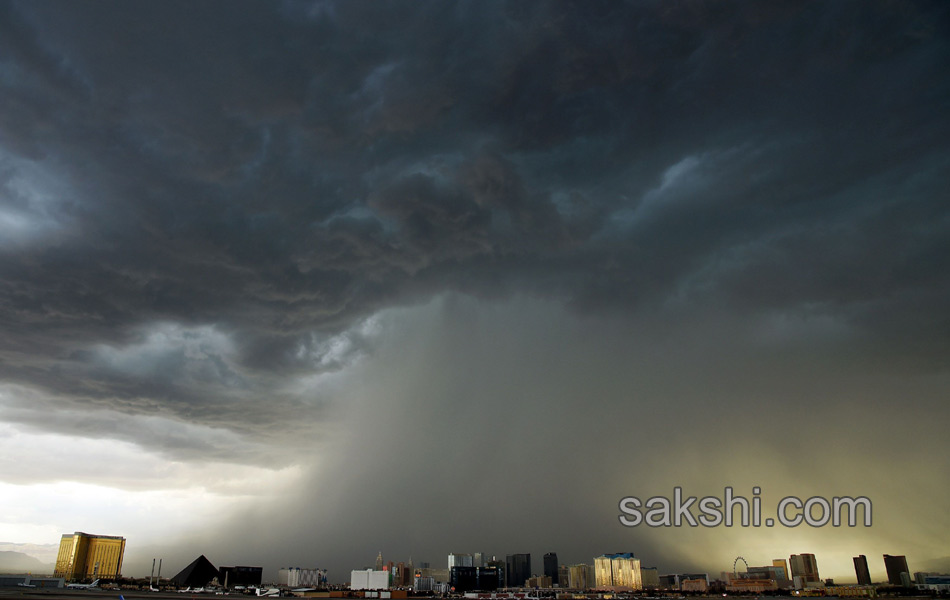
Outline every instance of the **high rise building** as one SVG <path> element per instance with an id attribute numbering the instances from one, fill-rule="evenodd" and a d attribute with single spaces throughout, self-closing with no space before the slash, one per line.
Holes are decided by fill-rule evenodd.
<path id="1" fill-rule="evenodd" d="M 558 561 L 556 553 L 550 552 L 552 553 L 546 553 L 543 557 L 543 575 L 551 578 L 552 585 L 558 585 L 559 583 Z"/>
<path id="2" fill-rule="evenodd" d="M 380 550 L 377 556 L 375 564 L 375 570 L 378 571 L 382 571 L 383 569 L 384 563 L 382 555 Z"/>
<path id="3" fill-rule="evenodd" d="M 659 588 L 660 584 L 658 569 L 655 567 L 641 567 L 641 578 L 643 589 L 655 589 Z"/>
<path id="4" fill-rule="evenodd" d="M 515 554 L 506 556 L 506 587 L 523 587 L 528 579 L 531 575 L 531 565 L 530 554 Z"/>
<path id="5" fill-rule="evenodd" d="M 773 559 L 772 564 L 775 567 L 779 567 L 783 570 L 784 576 L 784 580 L 789 581 L 790 579 L 787 563 L 786 559 Z"/>
<path id="6" fill-rule="evenodd" d="M 499 583 L 498 588 L 504 588 L 507 584 L 507 563 L 504 561 L 498 560 L 493 556 L 490 560 L 486 561 L 486 567 L 495 568 L 499 577 Z"/>
<path id="7" fill-rule="evenodd" d="M 638 590 L 643 589 L 640 564 L 640 560 L 631 553 L 619 553 L 615 554 L 606 554 L 594 559 L 595 582 L 596 588 L 607 587 L 623 587 Z"/>
<path id="8" fill-rule="evenodd" d="M 907 564 L 906 557 L 902 555 L 895 556 L 884 554 L 883 557 L 888 578 L 888 582 L 892 585 L 905 585 L 901 578 L 901 573 L 910 573 Z"/>
<path id="9" fill-rule="evenodd" d="M 571 589 L 585 590 L 595 587 L 595 581 L 593 566 L 587 564 L 577 564 L 569 567 L 569 577 L 568 584 Z"/>
<path id="10" fill-rule="evenodd" d="M 866 556 L 864 555 L 853 557 L 853 561 L 858 585 L 871 585 L 871 578 L 869 573 L 869 569 Z"/>
<path id="11" fill-rule="evenodd" d="M 814 554 L 801 554 L 799 555 L 791 555 L 789 559 L 789 565 L 792 578 L 799 576 L 803 582 L 821 582 L 819 575 L 816 558 Z"/>
<path id="12" fill-rule="evenodd" d="M 321 569 L 313 569 L 294 567 L 282 568 L 278 571 L 278 583 L 292 588 L 303 587 L 313 587 L 324 586 L 326 583 L 326 571 Z"/>
<path id="13" fill-rule="evenodd" d="M 411 582 L 411 575 L 405 563 L 403 562 L 398 562 L 393 568 L 391 574 L 391 582 L 394 587 L 408 587 Z"/>
<path id="14" fill-rule="evenodd" d="M 55 576 L 64 578 L 68 581 L 75 581 L 101 579 L 105 580 L 114 579 L 120 576 L 126 541 L 124 537 L 93 535 L 76 531 L 74 534 L 64 534 L 61 539 L 54 572 Z"/>
<path id="15" fill-rule="evenodd" d="M 448 556 L 448 568 L 450 571 L 453 567 L 460 566 L 471 567 L 475 566 L 473 556 L 470 554 L 460 554 L 450 553 Z"/>
<path id="16" fill-rule="evenodd" d="M 558 568 L 558 579 L 559 583 L 558 587 L 565 588 L 569 587 L 570 577 L 570 568 L 566 565 L 560 565 Z"/>

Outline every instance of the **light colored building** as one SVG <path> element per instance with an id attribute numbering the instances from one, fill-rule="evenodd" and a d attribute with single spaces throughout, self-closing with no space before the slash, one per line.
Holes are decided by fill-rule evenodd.
<path id="1" fill-rule="evenodd" d="M 699 592 L 706 593 L 709 588 L 709 583 L 707 578 L 694 578 L 690 579 L 680 579 L 679 586 L 680 591 L 688 592 Z"/>
<path id="2" fill-rule="evenodd" d="M 526 582 L 525 587 L 532 588 L 551 588 L 553 584 L 551 576 L 537 575 L 529 578 Z"/>
<path id="3" fill-rule="evenodd" d="M 290 587 L 317 587 L 325 584 L 326 578 L 325 571 L 318 569 L 305 569 L 293 567 L 291 568 L 281 568 L 278 572 L 278 579 L 277 583 L 283 585 Z"/>
<path id="4" fill-rule="evenodd" d="M 662 589 L 689 591 L 707 591 L 709 588 L 709 578 L 707 573 L 687 573 L 683 574 L 670 574 L 659 576 L 659 584 Z M 721 580 L 726 581 L 732 577 L 732 573 L 723 572 Z"/>
<path id="5" fill-rule="evenodd" d="M 785 580 L 790 580 L 790 575 L 788 570 L 787 561 L 784 559 L 773 559 L 772 564 L 775 567 L 780 567 L 783 571 Z"/>
<path id="6" fill-rule="evenodd" d="M 594 559 L 595 581 L 596 588 L 624 588 L 632 590 L 643 590 L 640 562 L 632 553 L 619 553 L 617 554 L 606 554 Z"/>
<path id="7" fill-rule="evenodd" d="M 67 581 L 76 581 L 100 579 L 111 580 L 120 576 L 126 542 L 124 537 L 94 535 L 76 531 L 74 534 L 64 534 L 61 539 L 54 572 L 55 577 L 62 577 Z"/>
<path id="8" fill-rule="evenodd" d="M 350 590 L 384 590 L 389 589 L 389 571 L 377 571 L 370 568 L 365 570 L 355 570 L 351 571 Z"/>
<path id="9" fill-rule="evenodd" d="M 595 578 L 594 575 L 594 569 L 592 565 L 584 564 L 577 564 L 568 567 L 568 585 L 571 589 L 582 590 L 586 590 L 594 587 Z"/>
<path id="10" fill-rule="evenodd" d="M 462 554 L 450 553 L 448 556 L 448 568 L 450 571 L 452 567 L 463 566 L 470 567 L 475 566 L 474 561 L 474 557 L 470 554 Z"/>
<path id="11" fill-rule="evenodd" d="M 434 577 L 424 577 L 418 573 L 414 578 L 414 582 L 413 587 L 414 591 L 433 591 L 436 584 Z"/>
<path id="12" fill-rule="evenodd" d="M 862 598 L 864 597 L 873 598 L 877 597 L 877 590 L 875 586 L 871 585 L 844 585 L 842 586 L 835 586 L 826 590 L 841 598 Z"/>
<path id="13" fill-rule="evenodd" d="M 658 570 L 656 567 L 641 567 L 641 575 L 642 585 L 644 589 L 656 589 L 660 587 L 660 582 Z"/>

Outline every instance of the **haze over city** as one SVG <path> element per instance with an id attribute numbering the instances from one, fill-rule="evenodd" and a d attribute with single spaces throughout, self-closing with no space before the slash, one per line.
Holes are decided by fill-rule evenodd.
<path id="1" fill-rule="evenodd" d="M 110 2 L 0 2 L 0 547 L 58 545 L 61 534 L 82 531 L 126 537 L 124 574 L 144 576 L 157 556 L 174 572 L 204 553 L 216 564 L 324 567 L 334 583 L 383 556 L 442 564 L 448 552 L 557 554 L 563 563 L 587 562 L 606 552 L 631 552 L 664 572 L 727 571 L 738 554 L 757 564 L 799 553 L 816 554 L 824 576 L 853 580 L 852 556 L 906 555 L 910 567 L 947 559 L 950 396 L 950 180 L 950 4 L 943 2 L 296 2 Z M 671 496 L 677 485 L 689 496 L 722 496 L 727 485 L 749 498 L 759 486 L 765 512 L 787 496 L 865 496 L 874 504 L 869 527 L 624 527 L 618 519 L 622 497 Z"/>

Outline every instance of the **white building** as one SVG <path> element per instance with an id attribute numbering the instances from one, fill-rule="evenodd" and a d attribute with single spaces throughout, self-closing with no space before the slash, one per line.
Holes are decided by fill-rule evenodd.
<path id="1" fill-rule="evenodd" d="M 424 577 L 420 575 L 414 578 L 414 582 L 413 587 L 414 591 L 433 591 L 435 587 L 436 583 L 434 577 Z"/>
<path id="2" fill-rule="evenodd" d="M 365 570 L 353 570 L 351 573 L 350 590 L 385 590 L 389 589 L 389 571 L 377 571 L 370 568 Z"/>
<path id="3" fill-rule="evenodd" d="M 450 571 L 453 567 L 460 566 L 470 567 L 474 566 L 474 557 L 470 554 L 460 554 L 450 553 L 448 556 L 448 568 Z"/>
<path id="4" fill-rule="evenodd" d="M 304 569 L 296 567 L 290 568 L 281 568 L 278 573 L 278 584 L 284 585 L 292 588 L 301 587 L 320 587 L 325 581 L 325 572 L 318 569 Z"/>

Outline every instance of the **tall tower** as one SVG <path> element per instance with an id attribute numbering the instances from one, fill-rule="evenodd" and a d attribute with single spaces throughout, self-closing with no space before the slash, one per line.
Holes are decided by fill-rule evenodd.
<path id="1" fill-rule="evenodd" d="M 643 589 L 640 560 L 635 557 L 633 553 L 618 553 L 616 554 L 607 554 L 594 558 L 595 583 L 596 587 L 609 586 L 626 587 L 635 590 Z"/>
<path id="2" fill-rule="evenodd" d="M 892 585 L 902 585 L 901 573 L 909 573 L 906 557 L 902 555 L 895 556 L 884 554 L 883 557 L 888 578 L 888 582 Z"/>
<path id="3" fill-rule="evenodd" d="M 126 541 L 124 537 L 95 535 L 80 532 L 62 536 L 54 572 L 56 576 L 64 577 L 68 581 L 73 581 L 101 579 L 106 580 L 120 577 Z"/>
<path id="4" fill-rule="evenodd" d="M 506 565 L 507 587 L 523 587 L 530 576 L 531 578 L 531 567 L 530 554 L 515 554 L 506 556 Z"/>
<path id="5" fill-rule="evenodd" d="M 475 566 L 473 556 L 470 554 L 462 554 L 450 553 L 448 556 L 447 566 L 450 571 L 454 567 L 459 566 L 470 567 Z"/>
<path id="6" fill-rule="evenodd" d="M 800 576 L 803 582 L 820 582 L 820 579 L 816 560 L 814 554 L 801 554 L 799 555 L 791 555 L 789 559 L 789 564 L 792 577 Z"/>
<path id="7" fill-rule="evenodd" d="M 778 567 L 782 569 L 784 574 L 784 580 L 790 580 L 789 572 L 786 559 L 773 559 L 772 563 L 773 567 Z"/>
<path id="8" fill-rule="evenodd" d="M 557 554 L 552 552 L 550 553 L 546 553 L 543 557 L 543 574 L 546 576 L 551 577 L 552 586 L 557 586 L 559 583 L 559 575 Z"/>
<path id="9" fill-rule="evenodd" d="M 384 563 L 381 551 L 380 551 L 376 559 L 375 566 L 375 570 L 378 571 L 382 571 Z"/>
<path id="10" fill-rule="evenodd" d="M 857 578 L 857 583 L 860 585 L 871 585 L 871 580 L 866 555 L 860 555 L 853 558 L 854 566 Z"/>

